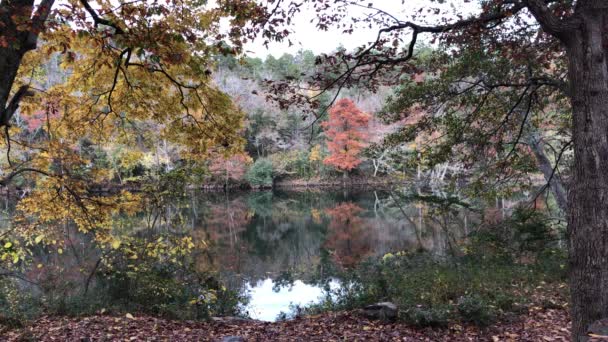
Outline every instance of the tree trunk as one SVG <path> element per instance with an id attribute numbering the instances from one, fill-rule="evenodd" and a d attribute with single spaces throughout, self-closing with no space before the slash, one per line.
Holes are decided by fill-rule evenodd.
<path id="1" fill-rule="evenodd" d="M 530 134 L 527 139 L 528 143 L 536 158 L 538 166 L 544 177 L 548 187 L 554 197 L 559 208 L 563 213 L 567 212 L 567 192 L 561 180 L 554 170 L 554 167 L 546 154 L 544 149 L 542 140 L 540 137 L 536 137 L 532 134 Z M 558 163 L 557 159 L 554 163 Z"/>
<path id="2" fill-rule="evenodd" d="M 608 23 L 608 7 L 601 1 L 585 1 L 578 5 L 577 11 L 583 18 L 580 29 L 572 33 L 567 47 L 573 116 L 574 165 L 572 182 L 569 188 L 569 213 L 568 224 L 572 330 L 572 336 L 574 341 L 587 341 L 587 327 L 597 320 L 608 317 L 608 71 L 606 47 L 607 40 L 603 33 Z"/>
<path id="3" fill-rule="evenodd" d="M 374 179 L 377 175 L 378 170 L 380 165 L 378 160 L 376 159 L 372 159 L 373 164 L 374 168 L 373 178 L 374 176 Z"/>
<path id="4" fill-rule="evenodd" d="M 9 48 L 0 48 L 0 106 L 3 110 L 0 114 L 0 126 L 7 125 L 11 117 L 5 108 L 7 107 L 10 92 L 16 76 L 22 57 L 19 51 Z"/>

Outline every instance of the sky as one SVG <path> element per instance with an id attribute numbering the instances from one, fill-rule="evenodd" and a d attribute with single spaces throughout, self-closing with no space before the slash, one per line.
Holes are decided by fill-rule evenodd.
<path id="1" fill-rule="evenodd" d="M 267 49 L 263 44 L 263 40 L 259 39 L 246 45 L 247 55 L 263 58 L 270 54 L 278 58 L 285 53 L 295 54 L 299 49 L 311 50 L 316 54 L 333 52 L 340 44 L 348 50 L 353 49 L 376 39 L 378 29 L 358 29 L 352 35 L 344 34 L 337 29 L 331 29 L 327 32 L 318 30 L 311 21 L 315 16 L 315 12 L 309 7 L 305 7 L 293 20 L 292 33 L 290 37 L 294 45 L 289 47 L 287 42 L 270 44 Z M 422 8 L 430 6 L 437 6 L 436 2 L 429 0 L 371 0 L 365 2 L 373 4 L 373 6 L 389 13 L 401 20 L 408 20 L 412 14 Z M 475 13 L 477 6 L 474 1 L 466 4 L 464 0 L 447 0 L 440 6 L 447 14 L 456 11 L 467 14 Z M 358 7 L 350 7 L 348 14 L 352 16 L 362 16 L 369 10 Z M 439 16 L 430 15 L 429 20 L 438 19 Z"/>
<path id="2" fill-rule="evenodd" d="M 291 287 L 281 287 L 276 293 L 273 289 L 275 283 L 270 279 L 266 279 L 253 285 L 248 285 L 248 290 L 250 297 L 250 301 L 246 309 L 249 311 L 250 316 L 254 319 L 265 321 L 274 321 L 281 312 L 290 313 L 290 305 L 296 305 L 303 306 L 320 300 L 324 293 L 320 287 L 308 285 L 297 279 Z M 335 281 L 330 281 L 330 287 L 335 290 L 339 284 Z"/>
<path id="3" fill-rule="evenodd" d="M 289 46 L 287 41 L 280 43 L 272 43 L 267 47 L 263 45 L 263 39 L 258 39 L 245 45 L 246 54 L 250 56 L 264 58 L 268 55 L 279 57 L 285 53 L 295 54 L 300 50 L 311 50 L 316 54 L 333 52 L 337 47 L 342 46 L 350 50 L 375 40 L 378 32 L 378 28 L 363 28 L 356 30 L 351 34 L 343 34 L 339 29 L 331 28 L 327 31 L 320 31 L 311 20 L 316 18 L 316 13 L 308 3 L 301 7 L 301 12 L 293 16 L 293 22 L 290 28 L 292 32 L 290 38 L 294 45 Z M 450 13 L 458 12 L 466 15 L 476 12 L 479 7 L 476 0 L 351 0 L 364 4 L 372 4 L 372 7 L 380 9 L 402 20 L 407 20 L 421 8 L 436 7 L 442 8 L 442 15 L 428 15 L 429 22 L 438 22 L 439 18 L 444 16 L 451 17 Z M 370 13 L 369 9 L 353 6 L 348 6 L 348 15 L 360 17 Z M 212 7 L 216 6 L 218 0 L 208 0 L 208 5 Z M 228 20 L 221 24 L 228 30 Z M 264 3 L 270 0 L 256 0 Z M 291 1 L 283 1 L 288 4 Z M 425 37 L 421 37 L 424 42 Z M 417 24 L 421 22 L 416 20 Z"/>

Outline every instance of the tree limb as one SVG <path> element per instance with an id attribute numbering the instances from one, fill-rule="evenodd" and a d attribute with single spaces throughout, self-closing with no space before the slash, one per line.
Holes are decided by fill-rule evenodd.
<path id="1" fill-rule="evenodd" d="M 526 6 L 539 23 L 543 29 L 548 33 L 559 39 L 566 44 L 569 41 L 571 34 L 579 25 L 580 21 L 579 17 L 575 15 L 567 19 L 561 19 L 556 16 L 546 4 L 544 0 L 523 0 Z"/>
<path id="2" fill-rule="evenodd" d="M 52 175 L 44 171 L 38 169 L 30 168 L 23 168 L 14 171 L 5 176 L 1 179 L 0 180 L 0 186 L 6 186 L 13 178 L 22 173 L 27 172 L 33 172 L 41 174 L 46 176 L 51 177 Z"/>
<path id="3" fill-rule="evenodd" d="M 29 32 L 25 46 L 25 50 L 32 50 L 36 48 L 39 34 L 44 29 L 44 25 L 49 15 L 54 4 L 55 0 L 42 0 L 37 9 L 34 13 L 32 19 L 32 26 Z"/>
<path id="4" fill-rule="evenodd" d="M 542 145 L 542 139 L 531 136 L 530 139 L 530 146 L 536 158 L 540 168 L 545 178 L 546 182 L 533 199 L 534 202 L 548 187 L 552 190 L 559 208 L 566 213 L 567 207 L 567 192 L 562 182 L 554 177 L 564 153 L 572 145 L 572 141 L 567 142 L 562 148 L 556 158 L 554 166 L 552 168 L 550 162 L 543 150 Z"/>
<path id="5" fill-rule="evenodd" d="M 89 0 L 80 0 L 80 2 L 84 7 L 86 11 L 90 14 L 94 22 L 96 27 L 100 24 L 105 25 L 111 27 L 115 29 L 115 34 L 124 34 L 124 31 L 116 24 L 106 19 L 100 17 L 97 13 L 91 6 L 88 1 Z"/>
<path id="6" fill-rule="evenodd" d="M 13 96 L 10 101 L 6 108 L 0 113 L 0 127 L 9 125 L 9 122 L 18 108 L 19 104 L 23 97 L 27 96 L 31 96 L 33 94 L 29 90 L 29 85 L 22 85 Z"/>

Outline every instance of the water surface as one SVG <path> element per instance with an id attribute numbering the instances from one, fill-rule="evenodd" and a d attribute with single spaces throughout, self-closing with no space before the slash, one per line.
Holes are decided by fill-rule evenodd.
<path id="1" fill-rule="evenodd" d="M 389 252 L 423 250 L 439 255 L 445 255 L 454 244 L 461 239 L 479 218 L 479 214 L 461 205 L 454 205 L 454 199 L 432 197 L 433 201 L 425 200 L 391 191 L 353 190 L 336 190 L 332 191 L 263 192 L 230 194 L 201 194 L 191 206 L 190 225 L 211 243 L 210 262 L 217 266 L 226 277 L 242 283 L 251 297 L 247 311 L 252 318 L 272 321 L 282 312 L 288 312 L 295 306 L 317 301 L 324 291 L 316 280 L 330 276 L 333 268 L 353 268 L 367 258 L 382 256 Z"/>
<path id="2" fill-rule="evenodd" d="M 246 294 L 249 299 L 242 310 L 252 318 L 271 321 L 296 307 L 318 301 L 328 287 L 337 286 L 340 280 L 335 278 L 339 271 L 355 268 L 363 261 L 395 252 L 424 251 L 431 255 L 440 256 L 449 255 L 452 247 L 459 243 L 480 220 L 481 214 L 456 198 L 443 194 L 424 194 L 406 189 L 377 190 L 363 189 L 325 189 L 316 191 L 276 191 L 225 193 L 190 192 L 181 196 L 165 198 L 151 196 L 150 200 L 144 201 L 140 212 L 134 216 L 121 216 L 116 219 L 113 233 L 154 240 L 163 235 L 186 236 L 204 244 L 205 248 L 196 251 L 192 256 L 196 271 L 217 273 L 227 288 Z M 34 265 L 41 263 L 46 267 L 33 269 L 25 275 L 33 279 L 60 279 L 66 282 L 63 286 L 82 292 L 81 286 L 89 283 L 90 277 L 101 257 L 101 251 L 92 247 L 91 239 L 66 225 L 67 242 L 62 255 L 48 254 L 42 249 L 36 252 Z M 0 219 L 5 227 L 10 224 L 11 205 L 6 201 L 6 209 Z M 483 215 L 488 218 L 505 216 L 504 210 L 486 209 Z"/>

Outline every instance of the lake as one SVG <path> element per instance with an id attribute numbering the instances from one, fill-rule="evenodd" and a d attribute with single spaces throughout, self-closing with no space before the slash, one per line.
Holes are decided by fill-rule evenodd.
<path id="1" fill-rule="evenodd" d="M 291 311 L 290 305 L 303 305 L 317 300 L 324 292 L 315 280 L 332 276 L 332 267 L 351 268 L 367 258 L 397 251 L 423 250 L 439 255 L 447 254 L 451 245 L 464 237 L 479 218 L 479 214 L 460 205 L 447 206 L 448 198 L 409 196 L 405 199 L 402 192 L 336 189 L 317 191 L 275 191 L 229 194 L 199 194 L 190 198 L 188 224 L 211 244 L 209 259 L 232 284 L 243 284 L 250 298 L 246 311 L 252 318 L 271 321 L 281 312 Z"/>
<path id="2" fill-rule="evenodd" d="M 189 192 L 175 198 L 153 193 L 142 203 L 141 211 L 134 216 L 118 216 L 112 229 L 117 233 L 153 242 L 160 236 L 187 236 L 203 248 L 189 256 L 197 271 L 216 274 L 222 284 L 240 294 L 240 312 L 256 319 L 271 321 L 295 308 L 318 300 L 328 289 L 339 285 L 338 270 L 353 269 L 367 259 L 397 252 L 420 251 L 439 257 L 449 255 L 451 248 L 461 242 L 483 217 L 499 219 L 505 215 L 506 209 L 472 210 L 467 204 L 445 194 L 402 190 L 373 190 L 362 188 L 289 191 L 268 191 L 225 193 Z M 139 283 L 124 278 L 143 266 L 127 265 L 132 258 L 110 260 L 117 251 L 103 251 L 91 247 L 91 238 L 77 232 L 71 225 L 65 225 L 67 241 L 60 256 L 43 248 L 35 248 L 33 265 L 24 275 L 34 283 L 53 282 L 35 291 L 52 291 L 54 296 L 85 292 L 97 283 L 105 284 L 106 292 L 114 295 Z M 12 207 L 7 200 L 2 218 L 5 227 L 9 224 Z M 153 270 L 163 277 L 175 277 L 179 272 L 167 273 L 156 265 Z M 142 295 L 135 291 L 119 298 L 124 302 Z M 102 255 L 106 260 L 106 270 L 97 269 Z M 506 208 L 512 203 L 497 202 L 497 207 Z M 152 277 L 150 284 L 164 280 Z M 127 271 L 113 272 L 121 267 Z M 102 279 L 112 272 L 112 278 Z M 137 276 L 148 277 L 146 272 Z M 179 275 L 181 282 L 186 276 Z"/>

